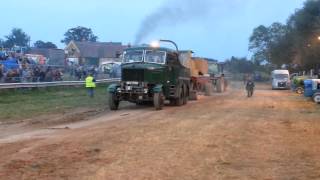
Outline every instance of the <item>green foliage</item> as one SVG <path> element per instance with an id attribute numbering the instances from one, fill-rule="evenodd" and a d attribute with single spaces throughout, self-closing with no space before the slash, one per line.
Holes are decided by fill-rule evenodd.
<path id="1" fill-rule="evenodd" d="M 225 63 L 225 67 L 229 72 L 236 73 L 253 73 L 255 70 L 255 64 L 251 61 L 249 61 L 245 58 L 240 58 L 232 57 L 231 59 L 226 61 Z"/>
<path id="2" fill-rule="evenodd" d="M 5 36 L 6 39 L 4 43 L 4 47 L 9 48 L 11 48 L 15 46 L 26 47 L 30 46 L 29 45 L 30 38 L 23 30 L 18 28 L 14 28 L 8 36 Z"/>
<path id="3" fill-rule="evenodd" d="M 57 47 L 54 43 L 50 42 L 45 42 L 43 41 L 39 40 L 34 43 L 34 47 L 39 48 L 43 48 L 48 49 L 53 48 L 51 49 L 56 49 Z"/>
<path id="4" fill-rule="evenodd" d="M 4 43 L 3 39 L 0 38 L 0 47 L 1 49 L 4 45 Z"/>
<path id="5" fill-rule="evenodd" d="M 76 41 L 83 41 L 96 42 L 98 38 L 98 37 L 94 35 L 91 29 L 89 28 L 78 26 L 79 27 L 69 29 L 64 35 L 66 37 L 60 42 L 67 44 L 71 41 L 73 40 Z"/>
<path id="6" fill-rule="evenodd" d="M 290 63 L 293 55 L 292 46 L 292 40 L 290 35 L 289 35 L 287 26 L 280 23 L 273 23 L 270 27 L 260 26 L 254 29 L 253 33 L 250 38 L 249 50 L 254 53 L 253 59 L 256 64 L 260 64 L 265 61 L 280 66 L 284 64 Z"/>
<path id="7" fill-rule="evenodd" d="M 253 54 L 253 60 L 258 63 L 266 61 L 279 67 L 284 64 L 299 64 L 303 68 L 313 68 L 319 63 L 320 55 L 320 40 L 318 39 L 320 36 L 320 0 L 307 0 L 304 5 L 304 7 L 298 10 L 292 15 L 290 17 L 288 21 L 285 25 L 278 23 L 273 23 L 270 27 L 260 26 L 254 29 L 250 38 L 249 49 Z"/>

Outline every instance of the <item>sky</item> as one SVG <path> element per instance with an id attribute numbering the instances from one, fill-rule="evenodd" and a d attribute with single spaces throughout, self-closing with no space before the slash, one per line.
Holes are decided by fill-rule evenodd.
<path id="1" fill-rule="evenodd" d="M 198 5 L 192 4 L 190 8 L 186 10 L 190 15 L 175 23 L 162 23 L 151 33 L 143 39 L 142 43 L 148 43 L 156 39 L 169 39 L 174 41 L 178 44 L 180 49 L 190 49 L 194 51 L 196 56 L 212 58 L 222 61 L 232 56 L 241 57 L 246 57 L 250 56 L 248 49 L 249 38 L 254 28 L 260 25 L 264 25 L 268 26 L 274 22 L 280 22 L 285 23 L 289 16 L 298 8 L 302 8 L 304 0 L 196 0 L 198 1 L 188 0 L 185 1 L 179 0 L 103 0 L 9 0 L 1 2 L 1 10 L 4 18 L 1 18 L 0 31 L 0 38 L 4 39 L 4 36 L 9 34 L 12 28 L 22 28 L 31 38 L 32 43 L 38 40 L 50 41 L 58 45 L 59 49 L 66 46 L 60 42 L 63 38 L 64 33 L 70 28 L 78 26 L 84 26 L 92 29 L 95 35 L 99 37 L 98 41 L 107 42 L 122 42 L 123 44 L 134 43 L 136 35 L 140 28 L 145 18 L 160 10 L 166 10 L 162 7 L 178 6 L 182 3 L 195 2 L 199 3 L 199 7 L 205 7 L 205 10 L 192 10 Z"/>

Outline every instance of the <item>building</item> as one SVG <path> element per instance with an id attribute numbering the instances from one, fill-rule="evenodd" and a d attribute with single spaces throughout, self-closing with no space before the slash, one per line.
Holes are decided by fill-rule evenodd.
<path id="1" fill-rule="evenodd" d="M 26 54 L 29 54 L 31 57 L 32 55 L 36 57 L 38 55 L 44 56 L 46 59 L 46 64 L 51 65 L 61 66 L 65 65 L 65 55 L 64 50 L 60 49 L 55 49 L 37 48 L 30 48 L 32 49 L 28 50 Z"/>
<path id="2" fill-rule="evenodd" d="M 118 42 L 81 42 L 71 41 L 67 46 L 65 49 L 65 53 L 67 54 L 67 59 L 69 63 L 84 65 L 95 65 L 99 66 L 104 63 L 109 62 L 120 62 L 121 60 L 121 55 L 123 51 L 127 46 L 123 46 L 122 43 Z"/>

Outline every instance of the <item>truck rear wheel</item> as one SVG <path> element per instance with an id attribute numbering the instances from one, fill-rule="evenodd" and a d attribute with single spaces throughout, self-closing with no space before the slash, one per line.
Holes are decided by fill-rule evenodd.
<path id="1" fill-rule="evenodd" d="M 179 96 L 175 101 L 176 101 L 175 104 L 177 106 L 182 106 L 183 105 L 183 101 L 184 95 L 183 88 L 181 88 L 179 92 L 180 93 Z"/>
<path id="2" fill-rule="evenodd" d="M 154 106 L 156 110 L 162 110 L 164 105 L 164 97 L 162 92 L 158 93 L 155 93 L 153 98 Z"/>
<path id="3" fill-rule="evenodd" d="M 184 105 L 188 103 L 189 96 L 188 95 L 188 91 L 186 87 L 184 87 L 183 90 L 183 103 Z"/>
<path id="4" fill-rule="evenodd" d="M 114 93 L 109 93 L 108 102 L 110 110 L 118 110 L 119 106 L 119 102 L 120 102 Z"/>

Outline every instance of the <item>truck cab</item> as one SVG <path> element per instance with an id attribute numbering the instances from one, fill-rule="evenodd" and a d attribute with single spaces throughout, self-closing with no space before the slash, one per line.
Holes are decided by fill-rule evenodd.
<path id="1" fill-rule="evenodd" d="M 108 87 L 109 99 L 109 106 L 111 110 L 117 110 L 121 101 L 127 101 L 138 104 L 148 103 L 152 102 L 157 110 L 161 110 L 164 105 L 164 101 L 167 100 L 172 104 L 180 106 L 187 103 L 189 97 L 190 79 L 190 70 L 182 65 L 179 60 L 179 52 L 165 48 L 141 47 L 135 47 L 124 50 L 121 68 L 122 73 L 121 82 L 118 84 L 113 84 Z"/>
<path id="2" fill-rule="evenodd" d="M 291 84 L 290 79 L 290 74 L 288 70 L 274 70 L 271 75 L 272 77 L 272 88 L 273 90 L 278 89 L 290 89 Z"/>

